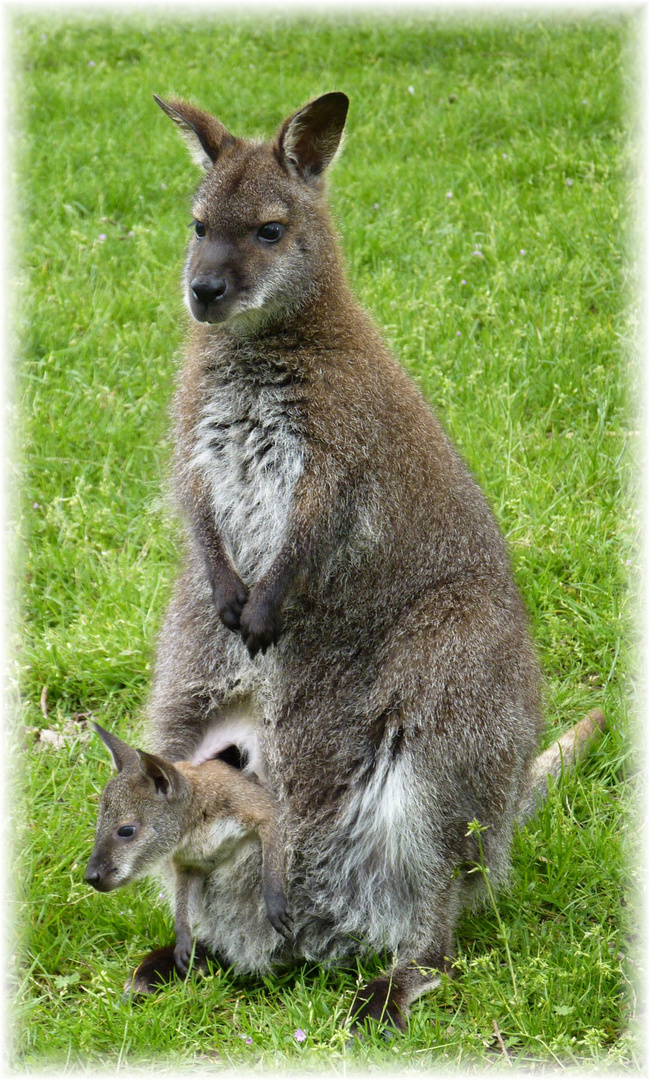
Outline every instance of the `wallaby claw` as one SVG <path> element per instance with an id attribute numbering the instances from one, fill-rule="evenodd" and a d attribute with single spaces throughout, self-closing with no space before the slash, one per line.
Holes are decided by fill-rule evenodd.
<path id="1" fill-rule="evenodd" d="M 199 957 L 193 957 L 193 941 L 188 943 L 177 943 L 174 949 L 174 961 L 177 972 L 182 978 L 186 979 L 192 967 L 200 967 Z"/>
<path id="2" fill-rule="evenodd" d="M 280 615 L 277 605 L 271 601 L 261 600 L 253 593 L 243 609 L 240 621 L 240 627 L 243 640 L 252 659 L 261 651 L 263 655 L 271 645 L 277 644 L 281 633 Z"/>
<path id="3" fill-rule="evenodd" d="M 213 587 L 213 601 L 220 619 L 227 628 L 237 633 L 240 629 L 240 622 L 242 611 L 248 599 L 249 593 L 248 588 L 234 572 L 226 583 L 220 582 L 219 586 L 215 583 Z"/>
<path id="4" fill-rule="evenodd" d="M 267 915 L 274 929 L 282 936 L 286 939 L 290 939 L 293 935 L 293 917 L 287 905 L 287 901 L 283 892 L 275 892 L 265 891 L 264 897 Z"/>
<path id="5" fill-rule="evenodd" d="M 278 933 L 279 933 L 287 940 L 293 936 L 293 920 L 291 915 L 287 912 L 278 917 L 276 921 L 272 920 L 272 924 Z"/>

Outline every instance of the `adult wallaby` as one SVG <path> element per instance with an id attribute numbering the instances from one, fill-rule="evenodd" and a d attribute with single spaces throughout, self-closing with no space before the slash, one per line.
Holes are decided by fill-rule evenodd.
<path id="1" fill-rule="evenodd" d="M 201 894 L 207 877 L 223 861 L 229 863 L 233 846 L 255 848 L 255 839 L 261 840 L 264 908 L 271 924 L 278 933 L 290 937 L 291 925 L 284 889 L 284 849 L 278 829 L 278 809 L 276 799 L 258 783 L 222 760 L 209 761 L 198 767 L 182 761 L 174 765 L 161 758 L 133 748 L 95 723 L 94 728 L 109 750 L 118 773 L 104 788 L 98 817 L 95 844 L 85 872 L 85 881 L 101 892 L 107 892 L 156 872 L 173 874 L 176 940 L 173 956 L 176 970 L 186 975 L 194 949 L 193 915 L 201 910 Z"/>
<path id="2" fill-rule="evenodd" d="M 268 782 L 280 801 L 295 931 L 290 943 L 260 932 L 261 865 L 258 851 L 233 849 L 231 865 L 215 867 L 203 893 L 200 941 L 238 971 L 258 971 L 295 956 L 332 962 L 367 949 L 393 954 L 393 968 L 361 990 L 352 1008 L 359 1020 L 385 1017 L 403 1027 L 410 1002 L 434 983 L 453 957 L 453 932 L 459 909 L 472 898 L 479 875 L 465 873 L 480 857 L 468 821 L 483 824 L 482 854 L 494 880 L 506 873 L 514 821 L 546 791 L 546 771 L 560 772 L 563 750 L 557 745 L 541 767 L 534 763 L 541 729 L 538 668 L 504 542 L 486 500 L 418 390 L 384 345 L 375 326 L 351 296 L 324 196 L 323 175 L 339 146 L 349 103 L 344 93 L 326 93 L 289 117 L 269 143 L 236 138 L 215 118 L 191 104 L 156 101 L 181 131 L 206 174 L 196 194 L 184 285 L 192 325 L 175 401 L 175 488 L 188 531 L 186 558 L 160 637 L 150 709 L 150 737 L 154 750 L 198 763 L 222 754 Z M 146 991 L 174 961 L 169 948 L 149 955 L 136 971 L 132 988 Z M 565 737 L 580 752 L 600 713 Z"/>

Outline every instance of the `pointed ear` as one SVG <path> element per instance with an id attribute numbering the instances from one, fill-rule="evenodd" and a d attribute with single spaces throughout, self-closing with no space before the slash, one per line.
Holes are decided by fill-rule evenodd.
<path id="1" fill-rule="evenodd" d="M 97 723 L 93 722 L 94 729 L 107 747 L 111 755 L 115 768 L 120 772 L 126 769 L 137 767 L 138 763 L 138 752 L 113 734 L 104 729 Z"/>
<path id="2" fill-rule="evenodd" d="M 216 118 L 193 105 L 175 100 L 165 102 L 154 94 L 154 100 L 178 127 L 185 139 L 193 160 L 209 172 L 225 145 L 235 142 L 234 138 Z"/>
<path id="3" fill-rule="evenodd" d="M 286 120 L 279 131 L 276 152 L 281 163 L 288 171 L 306 181 L 320 175 L 333 159 L 339 147 L 347 114 L 349 102 L 346 94 L 334 92 L 323 95 L 305 106 Z"/>
<path id="4" fill-rule="evenodd" d="M 151 754 L 138 749 L 139 765 L 140 771 L 154 787 L 157 792 L 162 794 L 168 799 L 172 799 L 182 791 L 184 784 L 183 776 L 171 764 L 156 755 Z"/>

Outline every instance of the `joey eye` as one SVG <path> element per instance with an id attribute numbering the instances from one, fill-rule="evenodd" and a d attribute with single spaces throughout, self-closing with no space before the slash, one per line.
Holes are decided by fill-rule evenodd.
<path id="1" fill-rule="evenodd" d="M 206 234 L 206 226 L 201 222 L 195 220 L 194 225 L 196 236 L 200 238 L 204 237 Z"/>
<path id="2" fill-rule="evenodd" d="M 134 836 L 138 828 L 134 825 L 123 825 L 117 829 L 117 836 L 123 838 L 130 838 Z"/>
<path id="3" fill-rule="evenodd" d="M 270 222 L 261 226 L 257 232 L 257 237 L 262 240 L 268 243 L 274 243 L 281 239 L 285 231 L 285 227 L 280 222 Z"/>

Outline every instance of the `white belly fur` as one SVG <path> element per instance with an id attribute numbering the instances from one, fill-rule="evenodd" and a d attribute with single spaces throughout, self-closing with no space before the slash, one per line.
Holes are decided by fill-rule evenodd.
<path id="1" fill-rule="evenodd" d="M 195 447 L 189 470 L 198 470 L 208 483 L 217 524 L 229 554 L 243 580 L 251 587 L 268 570 L 280 547 L 284 537 L 292 492 L 303 468 L 303 447 L 299 437 L 287 422 L 286 411 L 274 388 L 257 388 L 255 392 L 227 383 L 211 388 L 210 396 L 195 430 Z"/>
<path id="2" fill-rule="evenodd" d="M 204 735 L 194 752 L 190 760 L 192 764 L 198 765 L 215 757 L 232 745 L 237 746 L 241 752 L 246 754 L 248 758 L 247 764 L 244 770 L 247 774 L 254 774 L 263 782 L 267 780 L 267 771 L 259 744 L 259 719 L 250 697 L 223 707 L 216 722 Z"/>

